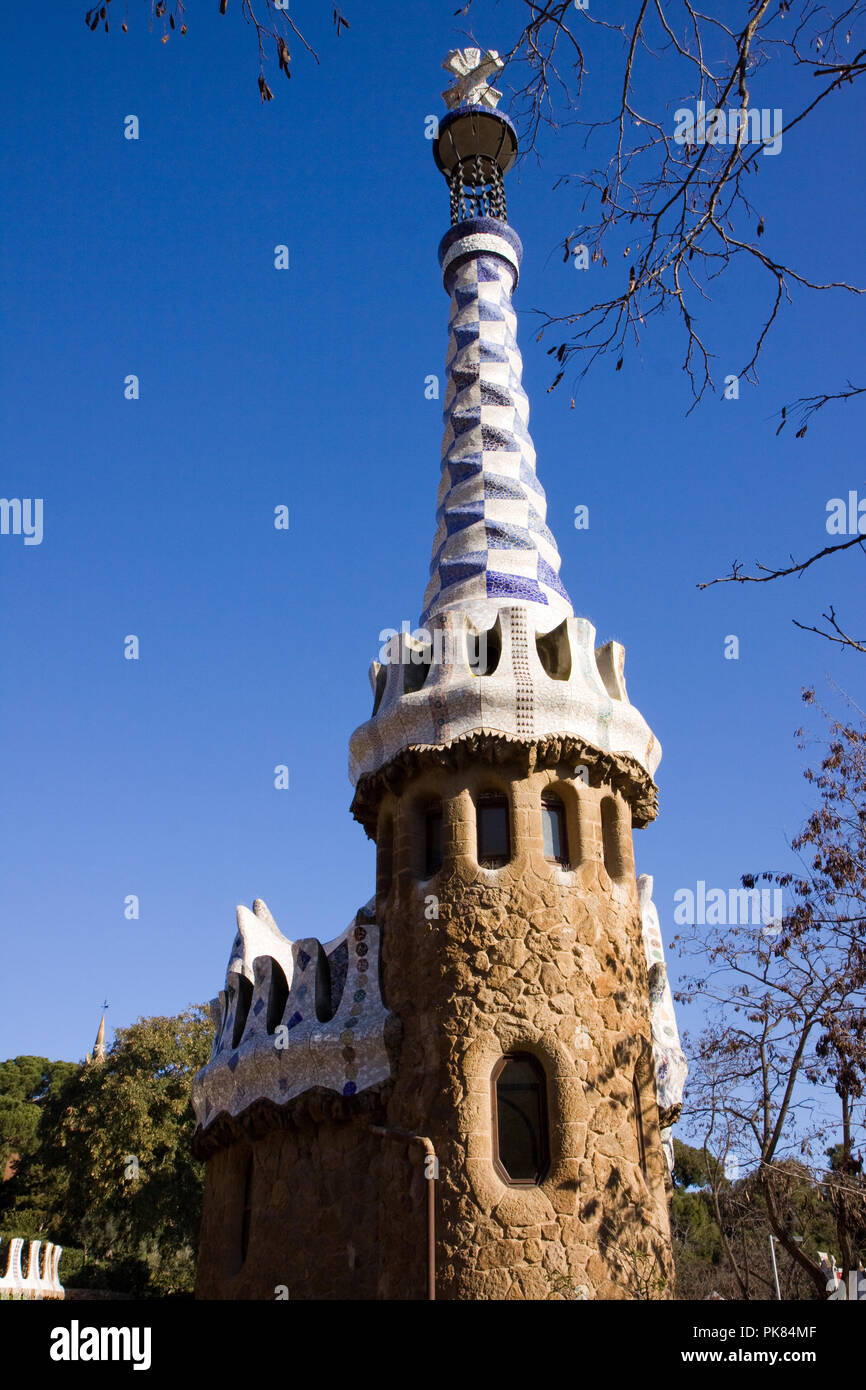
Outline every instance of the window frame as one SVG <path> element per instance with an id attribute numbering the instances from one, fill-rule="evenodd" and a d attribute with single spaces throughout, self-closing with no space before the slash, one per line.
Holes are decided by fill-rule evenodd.
<path id="1" fill-rule="evenodd" d="M 543 790 L 540 800 L 541 804 L 542 828 L 542 846 L 546 863 L 558 864 L 562 869 L 569 869 L 571 865 L 569 850 L 568 821 L 568 814 L 565 802 L 561 796 L 551 788 Z M 549 855 L 544 851 L 544 819 L 545 811 L 556 815 L 559 822 L 559 839 L 561 852 L 559 856 Z"/>
<path id="2" fill-rule="evenodd" d="M 476 835 L 475 849 L 478 865 L 483 868 L 495 869 L 504 867 L 513 861 L 513 846 L 511 828 L 511 813 L 510 798 L 503 792 L 492 790 L 481 793 L 475 799 Z M 498 855 L 483 855 L 481 851 L 481 841 L 482 811 L 500 805 L 504 809 L 505 819 L 506 854 L 502 856 Z"/>
<path id="3" fill-rule="evenodd" d="M 492 1163 L 499 1178 L 508 1186 L 518 1188 L 534 1188 L 540 1186 L 551 1170 L 551 1154 L 547 1072 L 539 1058 L 526 1050 L 504 1054 L 498 1058 L 491 1072 L 491 1145 Z M 499 1145 L 498 1096 L 497 1092 L 499 1079 L 509 1063 L 514 1061 L 529 1061 L 538 1073 L 541 1082 L 540 1093 L 540 1134 L 539 1165 L 535 1177 L 516 1179 L 510 1176 L 500 1156 Z"/>

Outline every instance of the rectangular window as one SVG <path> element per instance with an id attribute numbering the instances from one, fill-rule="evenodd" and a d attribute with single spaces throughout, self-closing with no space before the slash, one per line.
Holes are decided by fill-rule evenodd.
<path id="1" fill-rule="evenodd" d="M 427 809 L 425 816 L 425 878 L 430 878 L 441 870 L 443 859 L 443 813 L 440 806 Z"/>
<path id="2" fill-rule="evenodd" d="M 510 843 L 507 800 L 503 797 L 490 797 L 479 800 L 477 808 L 478 846 L 478 860 L 481 865 L 487 867 L 498 867 L 507 863 L 510 858 Z"/>
<path id="3" fill-rule="evenodd" d="M 544 854 L 546 859 L 563 864 L 567 863 L 564 807 L 557 797 L 549 797 L 542 801 L 542 821 Z"/>

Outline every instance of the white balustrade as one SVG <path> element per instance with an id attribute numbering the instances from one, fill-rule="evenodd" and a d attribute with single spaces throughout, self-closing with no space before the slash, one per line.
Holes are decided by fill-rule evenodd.
<path id="1" fill-rule="evenodd" d="M 63 1248 L 48 1241 L 44 1246 L 41 1240 L 29 1241 L 26 1276 L 22 1271 L 23 1238 L 15 1237 L 10 1240 L 5 1274 L 0 1279 L 0 1299 L 35 1300 L 64 1298 L 64 1290 L 59 1281 L 58 1267 Z"/>

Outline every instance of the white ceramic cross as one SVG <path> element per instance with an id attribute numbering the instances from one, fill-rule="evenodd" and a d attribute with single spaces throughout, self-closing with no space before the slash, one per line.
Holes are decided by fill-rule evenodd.
<path id="1" fill-rule="evenodd" d="M 494 109 L 503 94 L 489 85 L 488 78 L 494 73 L 504 67 L 504 63 L 496 51 L 484 51 L 474 47 L 450 51 L 442 66 L 457 77 L 458 81 L 441 94 L 449 110 L 459 105 L 482 105 Z"/>

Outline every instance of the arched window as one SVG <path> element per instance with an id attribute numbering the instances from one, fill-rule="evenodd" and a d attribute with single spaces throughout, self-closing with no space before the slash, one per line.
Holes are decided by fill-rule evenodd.
<path id="1" fill-rule="evenodd" d="M 423 877 L 428 880 L 441 870 L 443 859 L 443 813 L 441 801 L 435 801 L 428 805 L 424 813 L 424 868 Z"/>
<path id="2" fill-rule="evenodd" d="M 568 865 L 568 855 L 565 808 L 560 798 L 554 792 L 545 792 L 542 796 L 541 810 L 544 854 L 546 859 L 564 866 Z"/>
<path id="3" fill-rule="evenodd" d="M 498 1172 L 508 1183 L 516 1185 L 536 1185 L 546 1173 L 549 1163 L 549 1142 L 545 1075 L 540 1063 L 531 1054 L 512 1054 L 504 1057 L 496 1064 L 492 1075 L 493 1095 L 493 1162 Z"/>
<path id="4" fill-rule="evenodd" d="M 492 793 L 481 796 L 477 803 L 477 855 L 479 864 L 484 867 L 500 867 L 508 863 L 511 857 L 508 799 L 503 795 Z"/>
<path id="5" fill-rule="evenodd" d="M 646 1145 L 642 1112 L 640 1089 L 637 1074 L 633 1079 L 633 1095 L 634 1115 L 640 1167 L 645 1178 L 647 1174 Z"/>
<path id="6" fill-rule="evenodd" d="M 249 1155 L 245 1170 L 243 1193 L 243 1203 L 241 1215 L 240 1246 L 240 1252 L 241 1264 L 245 1261 L 248 1252 L 251 1226 L 252 1210 L 253 1171 L 254 1163 L 253 1154 Z"/>

